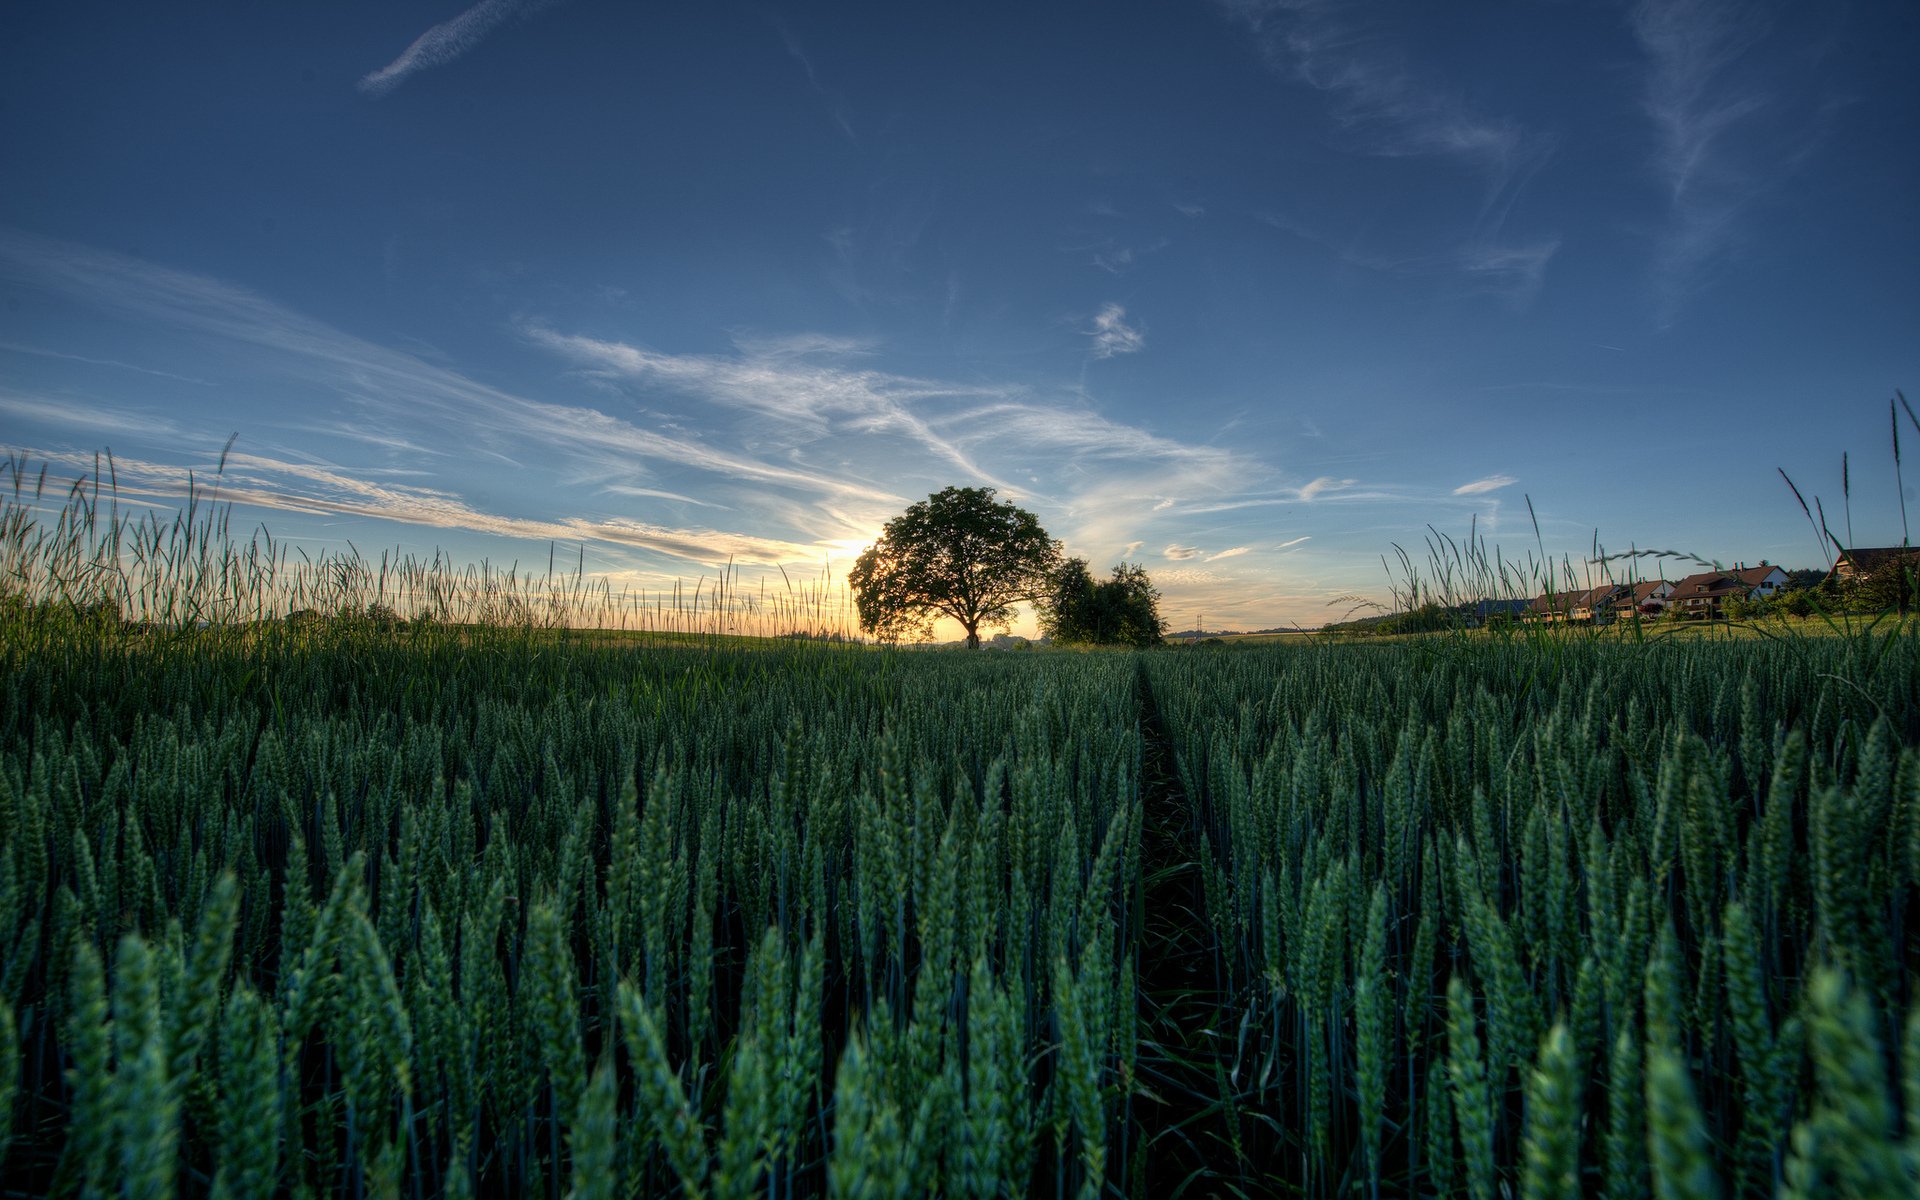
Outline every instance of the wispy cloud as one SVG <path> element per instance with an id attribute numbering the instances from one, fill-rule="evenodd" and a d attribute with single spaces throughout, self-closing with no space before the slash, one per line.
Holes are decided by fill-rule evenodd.
<path id="1" fill-rule="evenodd" d="M 1162 552 L 1163 557 L 1172 561 L 1187 561 L 1201 557 L 1205 552 L 1200 548 L 1176 544 L 1170 544 Z"/>
<path id="2" fill-rule="evenodd" d="M 595 463 L 611 477 L 632 474 L 638 463 L 652 462 L 823 496 L 883 503 L 897 499 L 889 490 L 856 478 L 720 446 L 700 437 L 658 432 L 591 408 L 534 401 L 487 385 L 413 355 L 371 343 L 294 312 L 244 288 L 105 251 L 0 228 L 0 279 L 73 298 L 103 311 L 168 328 L 185 329 L 271 353 L 279 372 L 331 394 L 370 421 L 400 422 L 443 438 L 456 433 L 468 454 L 490 454 L 511 462 L 524 446 L 541 446 L 577 463 Z M 400 430 L 383 429 L 378 436 L 399 437 Z"/>
<path id="3" fill-rule="evenodd" d="M 1092 342 L 1093 356 L 1098 359 L 1139 352 L 1145 348 L 1145 336 L 1142 330 L 1127 323 L 1125 308 L 1117 303 L 1106 303 L 1094 317 L 1092 327 L 1087 333 Z"/>
<path id="4" fill-rule="evenodd" d="M 1459 94 L 1425 79 L 1412 67 L 1401 42 L 1376 27 L 1365 7 L 1346 0 L 1221 0 L 1225 9 L 1251 29 L 1273 67 L 1330 96 L 1336 121 L 1356 136 L 1370 153 L 1387 156 L 1443 156 L 1480 162 L 1501 185 L 1545 148 L 1513 120 L 1479 115 Z"/>
<path id="5" fill-rule="evenodd" d="M 1311 535 L 1303 535 L 1278 544 L 1273 548 L 1277 550 L 1286 550 L 1303 544 L 1308 541 L 1312 540 Z"/>
<path id="6" fill-rule="evenodd" d="M 629 519 L 571 516 L 548 520 L 497 514 L 475 508 L 455 493 L 434 488 L 369 480 L 334 464 L 292 461 L 237 451 L 228 454 L 219 481 L 220 501 L 307 516 L 352 516 L 440 530 L 469 532 L 536 541 L 591 541 L 654 553 L 707 566 L 732 562 L 767 565 L 819 562 L 828 546 L 798 543 L 722 530 L 673 528 Z M 117 456 L 114 463 L 119 491 L 134 498 L 181 499 L 195 485 L 204 496 L 210 481 L 206 463 L 195 467 Z M 34 450 L 32 457 L 82 470 L 91 468 L 91 457 L 65 450 Z"/>
<path id="7" fill-rule="evenodd" d="M 660 489 L 617 484 L 608 484 L 599 489 L 603 492 L 616 495 L 667 500 L 694 505 L 699 507 L 724 508 L 724 506 L 683 494 Z"/>
<path id="8" fill-rule="evenodd" d="M 1423 506 L 1459 503 L 1452 499 L 1462 493 L 1366 483 L 1355 479 L 1318 476 L 1303 484 L 1283 486 L 1269 490 L 1241 487 L 1229 498 L 1179 502 L 1175 514 L 1183 518 L 1305 503 L 1318 504 L 1353 504 L 1376 503 Z"/>
<path id="9" fill-rule="evenodd" d="M 529 399 L 415 354 L 379 345 L 301 315 L 245 288 L 120 255 L 0 228 L 0 282 L 26 295 L 52 294 L 138 328 L 190 333 L 215 363 L 227 355 L 299 402 L 258 407 L 240 422 L 244 441 L 271 457 L 275 438 L 351 460 L 358 447 L 436 471 L 491 460 L 508 465 L 478 516 L 449 507 L 457 499 L 398 491 L 367 511 L 407 520 L 546 537 L 599 500 L 645 505 L 708 504 L 745 536 L 800 546 L 858 547 L 910 496 L 955 481 L 989 483 L 1047 513 L 1048 527 L 1075 544 L 1119 546 L 1144 536 L 1157 502 L 1172 495 L 1202 504 L 1272 483 L 1272 469 L 1244 450 L 1189 442 L 1113 418 L 1077 387 L 972 380 L 953 382 L 885 370 L 872 342 L 831 336 L 738 337 L 731 353 L 675 354 L 527 322 L 518 326 L 524 339 L 597 387 L 592 405 Z M 592 536 L 672 553 L 673 537 L 582 514 Z M 54 402 L 29 395 L 77 441 L 91 441 L 127 416 L 103 410 L 83 429 Z M 329 492 L 316 496 L 264 484 L 249 492 L 278 505 L 372 503 Z M 337 473 L 367 478 L 373 469 L 348 462 Z"/>
<path id="10" fill-rule="evenodd" d="M 203 379 L 116 360 L 67 353 L 10 342 L 0 342 L 0 351 L 4 351 L 135 372 L 203 386 L 214 386 L 210 381 Z"/>
<path id="11" fill-rule="evenodd" d="M 1542 287 L 1548 266 L 1560 247 L 1561 241 L 1557 236 L 1510 244 L 1476 243 L 1466 248 L 1455 258 L 1480 290 L 1499 295 L 1520 307 L 1530 303 Z"/>
<path id="12" fill-rule="evenodd" d="M 1683 198 L 1695 181 L 1711 176 L 1716 168 L 1715 143 L 1735 123 L 1764 105 L 1761 94 L 1728 94 L 1716 85 L 1728 68 L 1766 33 L 1765 17 L 1748 6 L 1737 7 L 1714 0 L 1643 0 L 1629 18 L 1636 37 L 1648 58 L 1643 105 L 1660 132 L 1659 169 L 1675 201 Z"/>
<path id="13" fill-rule="evenodd" d="M 1222 550 L 1207 556 L 1204 561 L 1209 563 L 1221 560 L 1240 556 L 1249 553 L 1252 547 L 1242 545 Z"/>
<path id="14" fill-rule="evenodd" d="M 1167 238 L 1160 238 L 1138 243 L 1122 241 L 1113 236 L 1097 236 L 1089 240 L 1082 240 L 1063 246 L 1062 251 L 1076 255 L 1086 255 L 1089 264 L 1112 275 L 1119 276 L 1133 269 L 1142 260 L 1167 248 L 1172 243 Z"/>
<path id="15" fill-rule="evenodd" d="M 1065 516 L 1049 518 L 1049 525 L 1077 544 L 1130 543 L 1129 555 L 1139 548 L 1136 538 L 1120 533 L 1151 517 L 1161 497 L 1172 495 L 1217 498 L 1269 476 L 1269 469 L 1257 459 L 1238 451 L 1181 441 L 1108 417 L 1076 393 L 1053 400 L 1018 386 L 954 385 L 889 373 L 856 363 L 836 362 L 831 348 L 803 362 L 767 359 L 762 342 L 742 345 L 741 356 L 756 363 L 755 385 L 767 393 L 756 400 L 736 396 L 731 402 L 759 414 L 776 408 L 779 397 L 857 396 L 842 409 L 799 402 L 799 410 L 818 419 L 822 444 L 853 448 L 878 431 L 911 431 L 906 443 L 924 449 L 931 463 L 974 463 L 980 479 L 1017 496 L 1042 492 L 1048 508 Z M 1048 463 L 1047 475 L 1029 487 L 1007 487 L 1000 478 L 1030 478 L 1026 466 L 1037 456 Z M 822 380 L 840 371 L 860 378 Z"/>
<path id="16" fill-rule="evenodd" d="M 1109 418 L 1077 394 L 1051 400 L 1026 387 L 972 383 L 961 385 L 883 371 L 871 365 L 873 347 L 864 342 L 826 337 L 739 338 L 733 355 L 676 355 L 529 325 L 522 328 L 531 341 L 568 359 L 586 372 L 660 396 L 685 395 L 725 409 L 751 414 L 755 427 L 779 429 L 785 445 L 833 447 L 840 454 L 878 437 L 887 446 L 923 451 L 932 467 L 1017 493 L 1039 491 L 1068 512 L 1073 540 L 1096 544 L 1122 542 L 1139 517 L 1168 505 L 1166 495 L 1217 497 L 1266 475 L 1261 463 L 1239 452 L 1183 442 Z M 1024 463 L 1038 453 L 1052 465 L 1045 480 L 1031 479 L 1033 487 L 1014 487 L 1007 480 L 1032 478 Z M 897 469 L 912 465 L 891 447 L 884 453 Z"/>
<path id="17" fill-rule="evenodd" d="M 1195 568 L 1175 568 L 1161 572 L 1155 577 L 1158 582 L 1186 586 L 1227 583 L 1230 577 L 1218 572 Z"/>
<path id="18" fill-rule="evenodd" d="M 767 12 L 766 17 L 780 37 L 787 54 L 802 68 L 810 89 L 825 102 L 836 126 L 849 143 L 859 146 L 859 139 L 847 115 L 844 98 L 836 91 L 830 89 L 823 84 L 812 57 L 786 23 L 776 15 Z"/>
<path id="19" fill-rule="evenodd" d="M 1323 476 L 1314 479 L 1296 489 L 1295 498 L 1303 502 L 1309 502 L 1324 494 L 1341 491 L 1355 486 L 1358 481 L 1351 479 L 1339 479 Z"/>
<path id="20" fill-rule="evenodd" d="M 1192 467 L 1206 476 L 1235 469 L 1252 470 L 1256 464 L 1228 450 L 1180 442 L 1139 427 L 1116 422 L 1087 406 L 1046 405 L 1026 400 L 965 409 L 942 422 L 943 426 L 965 427 L 964 441 L 974 444 L 1000 440 L 1024 447 L 1068 455 L 1078 462 L 1177 463 Z M 1138 490 L 1143 501 L 1170 491 L 1144 480 Z M 1197 489 L 1211 492 L 1219 489 L 1210 485 Z"/>
<path id="21" fill-rule="evenodd" d="M 1560 237 L 1506 239 L 1490 236 L 1485 229 L 1476 229 L 1464 243 L 1438 252 L 1403 255 L 1384 254 L 1363 249 L 1353 238 L 1335 238 L 1288 214 L 1268 210 L 1253 214 L 1258 221 L 1327 250 L 1347 265 L 1380 274 L 1406 277 L 1444 275 L 1466 278 L 1471 291 L 1500 296 L 1521 307 L 1532 301 L 1544 283 L 1546 271 L 1561 245 Z"/>
<path id="22" fill-rule="evenodd" d="M 790 436 L 812 441 L 843 433 L 899 435 L 914 441 L 968 476 L 1005 486 L 916 411 L 916 402 L 952 398 L 1005 398 L 1006 389 L 947 386 L 873 370 L 847 368 L 842 360 L 865 351 L 865 345 L 843 339 L 808 337 L 746 342 L 736 357 L 662 354 L 622 343 L 559 333 L 530 323 L 521 328 L 531 341 L 602 375 L 694 394 L 714 403 L 752 411 L 787 428 Z"/>
<path id="23" fill-rule="evenodd" d="M 111 406 L 93 404 L 64 397 L 58 400 L 12 393 L 0 393 L 0 414 L 52 428 L 87 435 L 127 436 L 172 439 L 182 432 L 174 421 L 147 413 Z"/>
<path id="24" fill-rule="evenodd" d="M 1445 159 L 1467 165 L 1483 180 L 1480 207 L 1461 248 L 1428 262 L 1452 261 L 1477 277 L 1483 289 L 1498 290 L 1521 303 L 1532 298 L 1558 239 L 1534 239 L 1511 246 L 1502 228 L 1527 183 L 1552 155 L 1555 140 L 1512 119 L 1481 113 L 1463 94 L 1413 65 L 1406 36 L 1380 26 L 1371 9 L 1348 0 L 1217 0 L 1221 7 L 1251 31 L 1268 63 L 1280 73 L 1327 96 L 1332 119 L 1356 151 L 1380 157 Z"/>
<path id="25" fill-rule="evenodd" d="M 1654 125 L 1658 144 L 1653 166 L 1669 200 L 1668 222 L 1654 269 L 1659 322 L 1669 325 L 1704 274 L 1733 248 L 1738 212 L 1764 184 L 1762 170 L 1733 146 L 1734 134 L 1767 109 L 1773 100 L 1765 90 L 1743 83 L 1736 67 L 1770 31 L 1769 15 L 1749 5 L 1736 5 L 1717 0 L 1644 0 L 1630 13 L 1630 26 L 1646 58 L 1641 105 Z"/>
<path id="26" fill-rule="evenodd" d="M 1123 560 L 1130 559 L 1145 544 L 1139 540 L 1135 540 L 1127 543 L 1120 554 Z"/>
<path id="27" fill-rule="evenodd" d="M 1496 474 L 1463 484 L 1453 489 L 1452 494 L 1458 496 L 1478 495 L 1492 492 L 1511 485 L 1518 481 L 1515 477 L 1503 474 Z"/>
<path id="28" fill-rule="evenodd" d="M 391 63 L 362 77 L 357 87 L 364 93 L 377 98 L 390 92 L 418 71 L 445 65 L 468 53 L 498 27 L 510 20 L 529 16 L 558 2 L 554 0 L 483 0 L 457 16 L 430 28 L 419 36 Z"/>

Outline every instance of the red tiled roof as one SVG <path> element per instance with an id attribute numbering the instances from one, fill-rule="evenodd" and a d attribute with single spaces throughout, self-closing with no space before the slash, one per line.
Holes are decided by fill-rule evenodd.
<path id="1" fill-rule="evenodd" d="M 1675 602 L 1693 599 L 1707 599 L 1751 592 L 1776 571 L 1784 571 L 1775 564 L 1761 564 L 1756 566 L 1720 571 L 1709 571 L 1687 576 L 1677 583 L 1670 599 Z"/>
<path id="2" fill-rule="evenodd" d="M 1637 582 L 1628 590 L 1623 588 L 1621 592 L 1613 601 L 1615 608 L 1636 608 L 1653 600 L 1657 591 L 1664 587 L 1673 586 L 1664 580 L 1647 580 Z"/>
<path id="3" fill-rule="evenodd" d="M 1587 589 L 1554 593 L 1550 596 L 1542 595 L 1534 598 L 1529 605 L 1529 610 L 1535 613 L 1559 612 L 1564 613 L 1583 608 L 1588 609 L 1604 606 L 1624 589 L 1619 584 L 1604 584 Z"/>
<path id="4" fill-rule="evenodd" d="M 1746 590 L 1750 586 L 1735 578 L 1733 572 L 1709 571 L 1687 576 L 1677 583 L 1671 600 L 1678 601 L 1728 595 Z"/>

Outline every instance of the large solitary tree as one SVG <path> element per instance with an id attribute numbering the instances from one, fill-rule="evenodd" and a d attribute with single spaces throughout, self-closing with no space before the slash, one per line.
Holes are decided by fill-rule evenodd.
<path id="1" fill-rule="evenodd" d="M 928 636 L 937 617 L 949 616 L 964 628 L 968 647 L 978 648 L 981 625 L 1004 625 L 1012 619 L 1015 604 L 1042 599 L 1061 559 L 1059 543 L 1048 535 L 1033 514 L 994 497 L 995 489 L 949 487 L 912 506 L 887 523 L 879 540 L 860 555 L 849 577 L 862 629 L 884 640 L 895 641 Z"/>

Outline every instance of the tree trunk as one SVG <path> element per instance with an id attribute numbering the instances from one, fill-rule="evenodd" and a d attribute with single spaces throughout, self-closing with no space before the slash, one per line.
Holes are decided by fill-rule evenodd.
<path id="1" fill-rule="evenodd" d="M 977 650 L 980 646 L 980 640 L 977 631 L 977 625 L 965 625 L 967 637 L 966 644 L 969 649 Z"/>

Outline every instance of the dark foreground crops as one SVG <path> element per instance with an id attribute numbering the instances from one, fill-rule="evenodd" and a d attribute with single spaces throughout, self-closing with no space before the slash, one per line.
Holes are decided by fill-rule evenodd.
<path id="1" fill-rule="evenodd" d="M 0 1174 L 6 1194 L 709 1196 L 1469 1195 L 1901 1196 L 1920 1182 L 1920 895 L 1920 640 L 1913 635 L 1726 644 L 1334 646 L 1108 656 L 605 647 L 547 634 L 487 638 L 323 628 L 240 636 L 49 630 L 0 647 Z"/>

